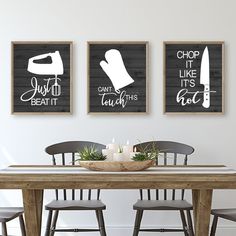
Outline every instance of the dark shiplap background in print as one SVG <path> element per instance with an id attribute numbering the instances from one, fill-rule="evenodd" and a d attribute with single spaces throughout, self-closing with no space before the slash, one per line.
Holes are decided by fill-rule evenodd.
<path id="1" fill-rule="evenodd" d="M 89 112 L 125 112 L 147 112 L 146 101 L 147 97 L 146 90 L 146 80 L 147 82 L 146 73 L 146 57 L 147 43 L 135 43 L 134 44 L 128 43 L 129 44 L 123 43 L 106 44 L 96 43 L 89 43 L 88 47 L 89 47 L 89 98 L 90 103 L 89 106 Z M 133 83 L 119 90 L 122 91 L 121 92 L 125 90 L 127 95 L 130 95 L 131 100 L 127 100 L 127 105 L 123 108 L 122 106 L 118 105 L 114 107 L 108 106 L 102 106 L 101 99 L 98 90 L 99 87 L 112 87 L 112 93 L 115 93 L 115 90 L 111 81 L 100 65 L 100 61 L 105 60 L 105 52 L 111 49 L 116 49 L 120 52 L 124 62 L 127 71 L 134 81 Z M 117 96 L 111 95 L 112 96 L 106 95 L 106 99 L 110 99 L 113 101 L 119 98 L 119 93 Z M 137 100 L 133 99 L 136 95 Z"/>
<path id="2" fill-rule="evenodd" d="M 165 80 L 166 85 L 165 90 L 165 112 L 213 112 L 223 112 L 222 103 L 222 84 L 223 72 L 222 70 L 223 60 L 222 56 L 223 44 L 219 43 L 214 44 L 212 43 L 206 44 L 197 43 L 189 44 L 182 44 L 176 43 L 172 44 L 165 43 Z M 204 50 L 207 45 L 209 51 L 210 69 L 210 90 L 215 92 L 210 94 L 210 107 L 205 109 L 202 105 L 203 101 L 203 93 L 198 94 L 195 99 L 200 99 L 199 103 L 193 104 L 188 104 L 183 106 L 179 103 L 177 103 L 176 98 L 178 92 L 182 89 L 186 88 L 189 92 L 204 91 L 204 86 L 200 82 L 200 71 L 202 55 Z M 196 68 L 196 78 L 194 78 L 195 84 L 194 88 L 189 86 L 181 87 L 181 79 L 179 75 L 179 71 L 181 70 L 183 76 L 183 72 L 186 68 L 186 62 L 187 58 L 181 59 L 177 58 L 177 51 L 191 52 L 189 51 L 199 51 L 199 55 L 194 59 L 189 59 L 193 61 L 191 70 Z M 184 99 L 191 98 L 192 100 L 193 94 L 186 94 Z"/>
<path id="3" fill-rule="evenodd" d="M 33 113 L 50 112 L 61 112 L 66 113 L 71 112 L 70 107 L 70 82 L 71 78 L 70 71 L 70 57 L 71 43 L 32 43 L 13 43 L 13 108 L 13 112 L 27 113 L 28 112 Z M 64 74 L 57 76 L 62 80 L 58 80 L 58 83 L 61 87 L 61 96 L 53 96 L 51 91 L 44 96 L 38 92 L 35 94 L 34 99 L 38 99 L 37 102 L 42 103 L 43 99 L 48 99 L 48 104 L 36 105 L 35 106 L 33 101 L 23 101 L 20 99 L 21 95 L 28 91 L 33 89 L 31 83 L 32 76 L 37 78 L 38 85 L 43 87 L 46 86 L 46 81 L 43 79 L 54 78 L 56 74 L 42 75 L 38 75 L 27 71 L 28 65 L 28 60 L 32 57 L 48 53 L 54 53 L 55 51 L 59 51 L 63 63 L 64 69 Z M 56 104 L 52 105 L 50 102 L 50 100 L 57 98 Z M 49 83 L 49 89 L 54 84 L 54 80 Z"/>

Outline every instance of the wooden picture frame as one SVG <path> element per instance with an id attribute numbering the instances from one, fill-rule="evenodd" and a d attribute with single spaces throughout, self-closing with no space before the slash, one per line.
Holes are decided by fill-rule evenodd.
<path id="1" fill-rule="evenodd" d="M 148 41 L 89 41 L 87 44 L 87 82 L 87 114 L 146 114 L 149 112 L 148 103 Z M 117 58 L 121 65 L 123 59 L 123 68 L 117 69 L 116 73 L 113 73 L 113 78 L 109 69 L 116 67 L 115 62 Z M 127 100 L 122 104 L 115 104 L 116 98 L 121 99 L 121 93 L 126 93 Z M 117 76 L 121 71 L 125 73 L 125 68 L 128 73 Z M 122 87 L 121 82 L 122 84 L 126 78 L 127 85 Z"/>
<path id="2" fill-rule="evenodd" d="M 12 55 L 11 58 L 11 107 L 11 114 L 72 114 L 72 53 L 73 41 L 12 41 L 11 46 Z"/>
<path id="3" fill-rule="evenodd" d="M 224 41 L 165 41 L 163 44 L 163 76 L 164 80 L 163 93 L 164 100 L 163 111 L 164 114 L 224 114 Z"/>

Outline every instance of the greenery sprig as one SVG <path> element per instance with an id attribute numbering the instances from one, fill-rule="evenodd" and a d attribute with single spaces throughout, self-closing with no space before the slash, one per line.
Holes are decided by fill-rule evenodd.
<path id="1" fill-rule="evenodd" d="M 123 153 L 123 149 L 122 146 L 119 146 L 118 151 L 118 153 Z"/>
<path id="2" fill-rule="evenodd" d="M 160 153 L 160 151 L 156 145 L 155 146 L 155 142 L 154 142 L 143 145 L 139 144 L 139 150 L 140 152 L 135 154 L 132 159 L 132 160 L 136 161 L 140 161 L 153 160 L 157 159 Z"/>

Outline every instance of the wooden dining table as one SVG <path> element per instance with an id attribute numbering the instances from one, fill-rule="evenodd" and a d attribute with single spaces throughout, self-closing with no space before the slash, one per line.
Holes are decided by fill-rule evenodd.
<path id="1" fill-rule="evenodd" d="M 223 166 L 200 166 L 152 167 L 145 171 L 127 172 L 106 172 L 92 171 L 76 166 L 72 167 L 62 166 L 53 167 L 53 166 L 29 166 L 10 166 L 6 169 L 0 170 L 0 189 L 22 189 L 23 201 L 25 213 L 26 228 L 27 236 L 41 236 L 41 230 L 43 196 L 44 190 L 49 189 L 140 189 L 192 189 L 195 236 L 208 236 L 209 234 L 210 210 L 211 212 L 212 194 L 214 189 L 236 189 L 236 170 Z"/>

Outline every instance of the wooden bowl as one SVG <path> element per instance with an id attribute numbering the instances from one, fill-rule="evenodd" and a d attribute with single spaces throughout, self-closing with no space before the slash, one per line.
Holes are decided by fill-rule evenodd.
<path id="1" fill-rule="evenodd" d="M 95 171 L 106 171 L 110 172 L 129 171 L 141 171 L 146 169 L 152 166 L 154 166 L 155 162 L 154 160 L 148 160 L 146 161 L 80 161 L 80 166 L 81 166 L 87 169 Z"/>

